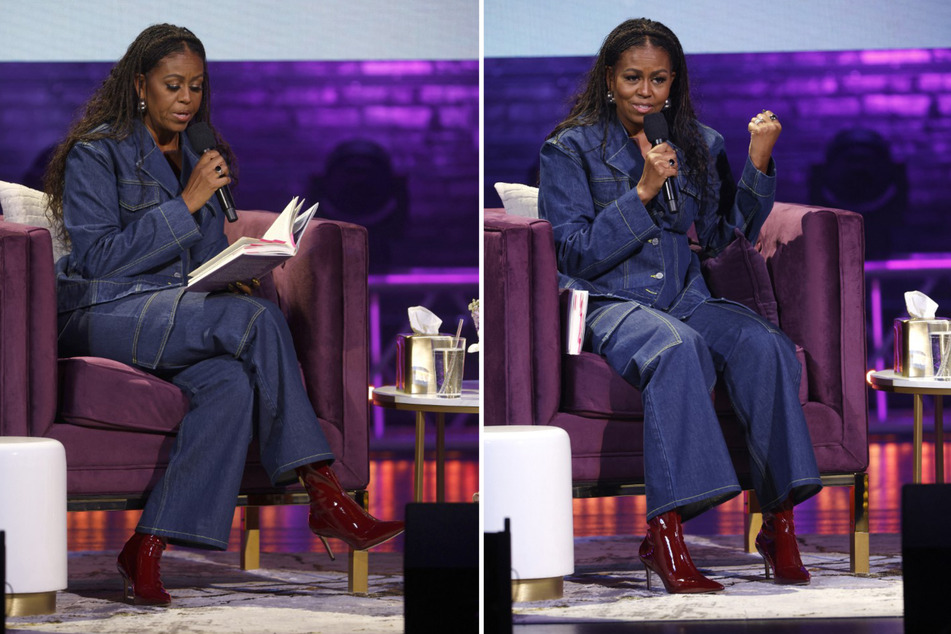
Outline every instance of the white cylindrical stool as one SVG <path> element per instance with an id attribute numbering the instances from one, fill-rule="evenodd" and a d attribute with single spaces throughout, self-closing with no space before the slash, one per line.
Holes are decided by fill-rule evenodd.
<path id="1" fill-rule="evenodd" d="M 502 426 L 484 426 L 482 465 L 483 480 L 482 495 L 484 532 L 503 532 L 506 518 L 510 519 L 513 602 L 562 598 L 564 576 L 574 573 L 574 552 L 571 457 L 569 437 L 563 429 L 552 426 Z"/>
<path id="2" fill-rule="evenodd" d="M 66 457 L 63 445 L 56 440 L 24 437 L 0 437 L 0 530 L 5 531 L 7 593 L 5 609 L 7 617 L 54 613 L 56 609 L 56 592 L 67 587 Z"/>

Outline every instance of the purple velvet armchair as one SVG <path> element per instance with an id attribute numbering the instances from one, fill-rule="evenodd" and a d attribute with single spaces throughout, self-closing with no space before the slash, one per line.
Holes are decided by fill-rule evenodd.
<path id="1" fill-rule="evenodd" d="M 547 221 L 510 215 L 500 210 L 486 210 L 484 221 L 484 337 L 485 425 L 525 424 L 552 425 L 565 429 L 571 439 L 574 497 L 643 494 L 643 413 L 640 394 L 594 353 L 565 354 L 552 228 Z M 864 241 L 862 217 L 852 212 L 776 203 L 755 248 L 766 260 L 762 278 L 774 299 L 780 327 L 797 345 L 804 372 L 800 393 L 824 485 L 851 487 L 851 571 L 868 573 L 868 462 L 864 290 Z M 748 457 L 740 429 L 727 399 L 715 390 L 714 402 L 742 484 L 749 490 Z M 747 491 L 746 549 L 750 552 L 761 521 L 754 493 Z"/>
<path id="2" fill-rule="evenodd" d="M 45 437 L 59 440 L 66 448 L 69 510 L 112 510 L 141 508 L 144 498 L 166 468 L 178 424 L 186 412 L 189 403 L 177 387 L 132 367 L 105 359 L 88 357 L 57 359 L 55 284 L 50 233 L 45 229 L 7 222 L 0 215 L 0 435 Z M 369 471 L 367 234 L 365 228 L 348 223 L 314 219 L 297 255 L 272 273 L 272 283 L 262 279 L 264 295 L 278 303 L 290 323 L 307 389 L 337 459 L 334 468 L 345 490 L 356 491 L 358 501 L 365 505 Z M 245 569 L 258 567 L 258 508 L 263 505 L 305 503 L 307 499 L 301 488 L 274 489 L 257 459 L 257 447 L 252 445 L 239 501 L 243 511 L 241 561 Z M 262 235 L 275 216 L 268 212 L 242 211 L 237 222 L 227 226 L 228 237 Z M 350 591 L 367 592 L 367 552 L 350 551 Z"/>

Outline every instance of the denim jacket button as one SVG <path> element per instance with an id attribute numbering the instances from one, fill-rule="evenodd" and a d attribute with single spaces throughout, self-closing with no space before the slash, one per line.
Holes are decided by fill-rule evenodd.
<path id="1" fill-rule="evenodd" d="M 659 239 L 657 238 L 652 238 L 650 241 L 651 244 L 655 246 L 657 246 L 659 243 Z"/>
<path id="2" fill-rule="evenodd" d="M 173 277 L 177 278 L 181 278 L 181 273 L 179 272 L 175 272 L 173 275 Z"/>
<path id="3" fill-rule="evenodd" d="M 663 279 L 664 277 L 664 273 L 662 272 L 657 272 L 653 277 L 657 279 Z"/>

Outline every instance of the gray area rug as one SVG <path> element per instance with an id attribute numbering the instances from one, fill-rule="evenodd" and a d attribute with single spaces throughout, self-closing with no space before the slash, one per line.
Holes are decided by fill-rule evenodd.
<path id="1" fill-rule="evenodd" d="M 132 632 L 207 633 L 300 633 L 403 632 L 403 593 L 402 556 L 398 553 L 370 553 L 370 595 L 353 597 L 347 593 L 346 556 L 332 563 L 322 554 L 262 553 L 262 569 L 244 572 L 238 567 L 238 554 L 171 549 L 163 556 L 162 577 L 174 601 L 171 608 L 139 607 L 123 603 L 121 581 L 115 569 L 116 552 L 82 552 L 69 554 L 69 589 L 58 594 L 56 615 L 7 618 L 7 632 L 127 633 Z M 777 586 L 765 580 L 761 557 L 741 551 L 739 536 L 696 537 L 686 536 L 693 560 L 704 572 L 727 586 L 724 592 L 711 595 L 666 595 L 660 583 L 648 592 L 644 571 L 636 557 L 638 537 L 599 537 L 575 539 L 576 571 L 565 580 L 565 598 L 553 601 L 514 604 L 515 624 L 759 619 L 893 617 L 902 616 L 901 544 L 897 535 L 872 535 L 871 575 L 859 577 L 848 572 L 847 538 L 840 536 L 806 536 L 801 538 L 802 558 L 814 577 L 810 586 Z"/>
<path id="2" fill-rule="evenodd" d="M 641 537 L 596 537 L 575 539 L 576 572 L 565 579 L 565 596 L 558 600 L 514 604 L 515 624 L 570 623 L 590 621 L 670 621 L 745 619 L 841 618 L 900 617 L 903 611 L 900 542 L 898 535 L 871 535 L 870 575 L 854 575 L 849 572 L 848 537 L 837 536 L 800 536 L 800 545 L 803 561 L 813 577 L 808 586 L 780 586 L 765 579 L 762 557 L 742 551 L 740 536 L 686 537 L 691 556 L 699 569 L 725 586 L 724 592 L 699 595 L 668 595 L 656 575 L 652 579 L 653 591 L 647 591 L 645 572 L 636 555 Z"/>

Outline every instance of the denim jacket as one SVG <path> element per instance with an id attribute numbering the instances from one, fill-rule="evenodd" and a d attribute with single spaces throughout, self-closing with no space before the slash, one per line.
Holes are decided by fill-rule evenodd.
<path id="1" fill-rule="evenodd" d="M 64 221 L 72 242 L 72 252 L 58 261 L 58 308 L 61 313 L 137 294 L 177 288 L 181 290 L 189 272 L 228 245 L 223 231 L 223 215 L 214 196 L 193 217 L 180 194 L 199 158 L 184 134 L 179 135 L 184 154 L 181 178 L 176 176 L 144 125 L 137 121 L 131 134 L 121 141 L 109 138 L 75 144 L 67 158 L 63 207 Z M 165 294 L 167 306 L 155 306 L 171 317 L 180 293 Z"/>
<path id="2" fill-rule="evenodd" d="M 662 194 L 644 206 L 635 191 L 645 163 L 639 148 L 616 118 L 612 118 L 606 130 L 601 124 L 568 128 L 546 142 L 540 152 L 539 216 L 552 222 L 561 287 L 586 289 L 596 298 L 633 301 L 684 316 L 711 296 L 701 276 L 699 256 L 690 248 L 687 232 L 693 224 L 704 255 L 716 255 L 732 241 L 736 227 L 753 243 L 772 207 L 775 195 L 775 169 L 772 162 L 766 175 L 755 168 L 748 157 L 738 184 L 734 187 L 727 163 L 722 135 L 705 126 L 700 126 L 712 158 L 707 196 L 702 201 L 699 189 L 688 178 L 690 169 L 681 150 L 674 146 L 681 167 L 675 182 L 680 211 L 672 215 Z"/>

